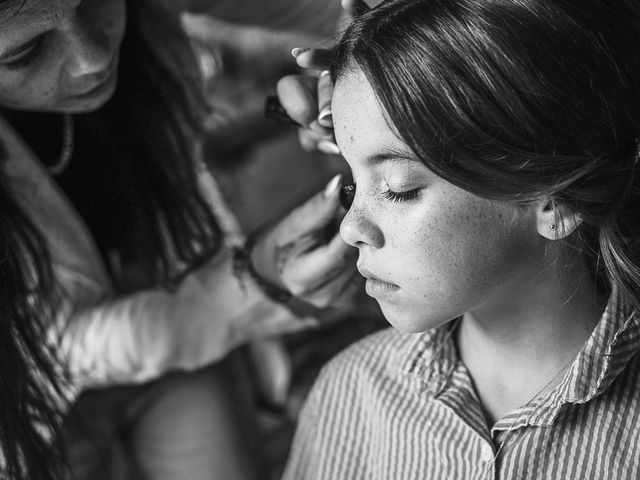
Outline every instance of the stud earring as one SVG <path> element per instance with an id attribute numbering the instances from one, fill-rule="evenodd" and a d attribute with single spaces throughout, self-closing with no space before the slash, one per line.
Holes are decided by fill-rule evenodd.
<path id="1" fill-rule="evenodd" d="M 556 224 L 552 224 L 551 226 L 550 224 L 550 229 L 554 231 L 557 230 L 557 226 Z"/>

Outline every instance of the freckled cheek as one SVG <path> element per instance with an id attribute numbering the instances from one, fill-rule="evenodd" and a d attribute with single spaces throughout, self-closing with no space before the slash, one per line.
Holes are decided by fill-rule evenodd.
<path id="1" fill-rule="evenodd" d="M 514 275 L 524 266 L 530 247 L 531 240 L 526 234 L 526 224 L 509 221 L 513 218 L 513 213 L 499 208 L 487 208 L 483 204 L 476 208 L 472 205 L 461 216 L 452 215 L 449 226 L 449 231 L 451 238 L 449 254 L 443 252 L 442 258 L 447 257 L 451 263 L 450 279 L 457 278 L 453 282 L 463 294 L 471 299 L 482 295 Z"/>
<path id="2" fill-rule="evenodd" d="M 421 291 L 429 284 L 440 278 L 448 276 L 446 272 L 451 268 L 451 261 L 450 246 L 453 239 L 451 233 L 444 228 L 441 222 L 427 215 L 402 215 L 385 227 L 385 244 L 387 258 L 393 259 L 389 263 L 391 276 L 407 289 Z"/>
<path id="3" fill-rule="evenodd" d="M 398 231 L 404 231 L 405 244 L 395 241 L 394 250 L 404 257 L 403 263 L 407 273 L 412 272 L 407 279 L 420 287 L 455 294 L 458 290 L 463 289 L 470 275 L 484 276 L 484 272 L 491 269 L 492 256 L 496 253 L 491 249 L 496 246 L 492 240 L 495 235 L 494 220 L 489 222 L 471 207 L 455 211 L 445 208 L 435 210 L 414 223 L 414 228 L 398 226 Z"/>
<path id="4" fill-rule="evenodd" d="M 32 86 L 27 94 L 27 98 L 34 99 L 39 99 L 39 103 L 43 105 L 48 105 L 55 101 L 58 95 L 57 85 L 52 83 L 48 83 L 43 85 Z"/>
<path id="5" fill-rule="evenodd" d="M 11 107 L 44 108 L 51 104 L 57 93 L 55 85 L 45 84 L 33 81 L 24 83 L 0 86 L 0 105 Z"/>

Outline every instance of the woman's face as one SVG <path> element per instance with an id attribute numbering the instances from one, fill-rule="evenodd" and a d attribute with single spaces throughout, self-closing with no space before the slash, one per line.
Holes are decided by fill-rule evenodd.
<path id="1" fill-rule="evenodd" d="M 434 174 L 413 156 L 406 145 L 392 131 L 368 81 L 359 69 L 347 74 L 336 83 L 332 105 L 336 139 L 341 150 L 350 166 L 357 186 L 354 201 L 341 226 L 341 233 L 345 241 L 359 249 L 358 269 L 367 278 L 367 293 L 377 299 L 388 320 L 402 332 L 417 332 L 436 327 L 465 313 L 505 300 L 544 264 L 544 245 L 536 229 L 535 209 L 481 198 L 462 190 Z"/>
<path id="2" fill-rule="evenodd" d="M 124 0 L 6 0 L 0 2 L 0 106 L 24 110 L 63 112 L 86 112 L 100 107 L 114 92 L 117 80 L 118 53 L 125 26 L 125 13 Z"/>

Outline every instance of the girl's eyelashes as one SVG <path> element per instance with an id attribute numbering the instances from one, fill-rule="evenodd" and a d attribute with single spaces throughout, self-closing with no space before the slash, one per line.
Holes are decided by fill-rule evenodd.
<path id="1" fill-rule="evenodd" d="M 388 189 L 382 193 L 383 197 L 388 200 L 395 203 L 400 202 L 407 202 L 415 199 L 419 196 L 420 189 L 415 189 L 407 191 L 397 192 Z"/>
<path id="2" fill-rule="evenodd" d="M 420 192 L 420 188 L 407 191 L 397 192 L 387 188 L 386 191 L 381 192 L 382 196 L 387 200 L 395 203 L 400 202 L 407 202 L 418 198 Z M 340 193 L 340 202 L 343 207 L 348 210 L 352 206 L 356 191 L 356 183 L 348 183 L 343 186 Z"/>

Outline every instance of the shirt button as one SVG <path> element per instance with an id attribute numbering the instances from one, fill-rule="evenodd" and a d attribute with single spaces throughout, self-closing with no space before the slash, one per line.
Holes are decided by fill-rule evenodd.
<path id="1" fill-rule="evenodd" d="M 486 463 L 491 462 L 494 460 L 494 455 L 495 455 L 493 450 L 489 445 L 485 445 L 482 449 L 481 456 L 482 461 Z"/>

